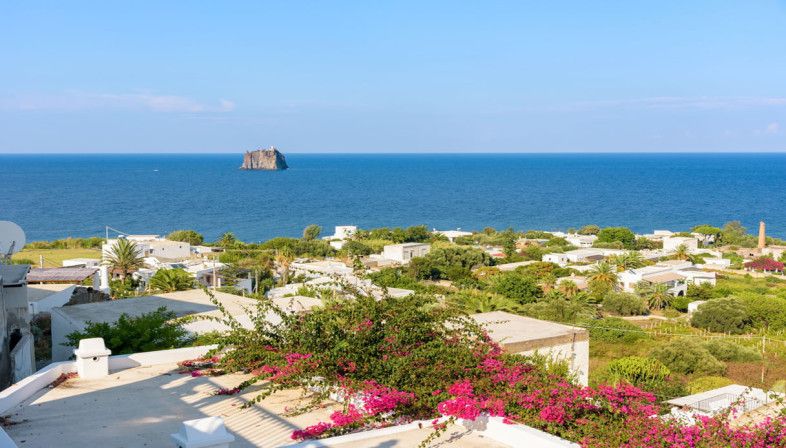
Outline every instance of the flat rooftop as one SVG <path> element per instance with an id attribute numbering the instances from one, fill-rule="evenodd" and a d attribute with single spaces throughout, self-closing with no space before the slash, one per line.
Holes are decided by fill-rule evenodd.
<path id="1" fill-rule="evenodd" d="M 517 353 L 570 342 L 588 340 L 588 333 L 586 329 L 517 315 L 501 311 L 472 314 L 470 317 L 484 326 L 493 340 L 502 345 L 505 350 L 512 353 Z"/>
<path id="2" fill-rule="evenodd" d="M 251 376 L 243 373 L 212 377 L 197 377 L 178 373 L 175 363 L 127 369 L 112 373 L 106 378 L 91 380 L 73 378 L 55 387 L 42 389 L 8 413 L 10 425 L 5 427 L 6 432 L 20 447 L 37 448 L 100 447 L 104 448 L 157 447 L 172 445 L 170 434 L 179 431 L 182 421 L 213 416 L 222 416 L 228 431 L 236 438 L 232 448 L 279 447 L 293 444 L 291 432 L 329 419 L 330 413 L 341 408 L 340 404 L 331 402 L 322 407 L 297 416 L 287 415 L 287 410 L 307 403 L 299 391 L 281 391 L 248 408 L 241 408 L 258 394 L 259 387 L 252 387 L 238 395 L 214 395 L 221 388 L 233 388 Z M 334 446 L 346 448 L 383 447 L 390 448 L 416 446 L 431 433 L 430 427 L 383 435 L 369 439 L 345 442 Z M 507 446 L 455 425 L 433 445 L 471 448 Z"/>
<path id="3" fill-rule="evenodd" d="M 74 289 L 76 285 L 72 284 L 67 284 L 57 283 L 55 284 L 38 284 L 28 285 L 28 302 L 37 302 L 53 294 L 69 289 Z"/>
<path id="4" fill-rule="evenodd" d="M 210 300 L 207 294 L 201 289 L 189 290 L 143 297 L 125 299 L 56 308 L 52 311 L 58 313 L 79 328 L 84 327 L 88 321 L 95 322 L 114 322 L 123 314 L 136 316 L 154 311 L 162 306 L 175 313 L 177 317 L 196 315 L 221 316 L 219 310 Z M 214 291 L 214 296 L 225 308 L 227 312 L 233 316 L 242 324 L 250 328 L 252 325 L 247 313 L 248 308 L 253 310 L 257 303 L 255 299 Z M 291 312 L 307 310 L 316 305 L 315 299 L 300 296 L 273 300 L 281 307 Z M 196 332 L 218 329 L 216 323 L 205 321 L 198 321 L 187 324 L 187 328 Z M 274 313 L 269 313 L 268 318 L 277 321 Z"/>

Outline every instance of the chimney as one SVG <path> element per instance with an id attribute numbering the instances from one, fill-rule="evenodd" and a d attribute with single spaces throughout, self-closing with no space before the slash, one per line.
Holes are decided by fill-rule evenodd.
<path id="1" fill-rule="evenodd" d="M 766 226 L 764 221 L 760 221 L 759 225 L 758 246 L 759 249 L 763 249 L 765 247 L 766 243 L 766 235 L 765 230 Z"/>

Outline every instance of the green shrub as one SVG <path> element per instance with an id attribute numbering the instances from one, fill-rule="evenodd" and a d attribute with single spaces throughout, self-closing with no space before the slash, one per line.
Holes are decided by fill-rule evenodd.
<path id="1" fill-rule="evenodd" d="M 712 300 L 700 305 L 691 318 L 691 325 L 697 328 L 705 329 L 713 332 L 737 334 L 742 334 L 751 325 L 751 320 L 744 304 L 735 298 L 729 297 Z"/>
<path id="2" fill-rule="evenodd" d="M 619 343 L 630 343 L 649 338 L 649 335 L 639 327 L 622 319 L 614 317 L 607 317 L 590 321 L 587 325 L 591 340 Z"/>
<path id="3" fill-rule="evenodd" d="M 678 338 L 662 344 L 653 349 L 650 355 L 663 363 L 674 372 L 684 374 L 701 374 L 706 375 L 723 374 L 726 368 L 725 364 L 717 359 L 703 346 L 699 342 L 685 338 Z"/>
<path id="4" fill-rule="evenodd" d="M 159 269 L 150 279 L 148 287 L 152 290 L 164 292 L 170 292 L 187 290 L 193 288 L 195 282 L 190 273 L 182 269 Z"/>
<path id="5" fill-rule="evenodd" d="M 505 297 L 516 300 L 520 303 L 530 303 L 536 301 L 538 298 L 543 296 L 543 292 L 535 278 L 527 275 L 523 275 L 516 272 L 506 272 L 489 279 L 489 288 L 493 291 Z"/>
<path id="6" fill-rule="evenodd" d="M 637 356 L 630 356 L 617 359 L 608 364 L 606 371 L 607 378 L 611 384 L 616 384 L 620 382 L 626 382 L 636 386 L 652 385 L 663 382 L 671 373 L 669 369 L 661 362 L 657 359 Z"/>
<path id="7" fill-rule="evenodd" d="M 166 238 L 170 240 L 175 241 L 186 242 L 193 246 L 196 245 L 200 245 L 203 243 L 204 239 L 203 235 L 193 230 L 177 230 L 170 233 Z"/>
<path id="8" fill-rule="evenodd" d="M 632 294 L 617 292 L 610 292 L 605 295 L 602 302 L 603 309 L 608 312 L 621 316 L 644 315 L 648 313 L 648 307 L 643 299 Z"/>
<path id="9" fill-rule="evenodd" d="M 681 312 L 687 312 L 688 308 L 688 304 L 694 300 L 687 296 L 677 296 L 672 299 L 671 303 L 671 307 Z"/>
<path id="10" fill-rule="evenodd" d="M 690 381 L 688 384 L 688 393 L 693 394 L 704 392 L 733 384 L 733 381 L 726 377 L 714 376 L 703 376 Z"/>
<path id="11" fill-rule="evenodd" d="M 171 322 L 176 316 L 174 312 L 168 311 L 164 306 L 155 311 L 135 317 L 123 313 L 115 323 L 100 323 L 88 322 L 83 332 L 73 332 L 67 335 L 66 346 L 78 346 L 79 340 L 89 338 L 103 338 L 107 348 L 112 350 L 112 354 L 126 354 L 177 348 L 189 345 L 190 341 L 187 331 L 178 323 Z"/>
<path id="12" fill-rule="evenodd" d="M 713 339 L 703 344 L 706 349 L 716 358 L 722 361 L 745 362 L 752 362 L 761 360 L 761 355 L 754 349 L 740 345 L 731 341 L 719 339 Z"/>
<path id="13" fill-rule="evenodd" d="M 597 243 L 611 243 L 618 242 L 628 249 L 633 249 L 635 246 L 635 234 L 629 229 L 625 227 L 608 227 L 600 230 L 597 235 L 598 236 Z"/>
<path id="14" fill-rule="evenodd" d="M 772 330 L 781 330 L 786 329 L 786 300 L 779 298 L 757 294 L 746 294 L 739 297 L 740 301 L 744 304 L 750 318 L 753 326 L 759 328 L 766 328 Z"/>

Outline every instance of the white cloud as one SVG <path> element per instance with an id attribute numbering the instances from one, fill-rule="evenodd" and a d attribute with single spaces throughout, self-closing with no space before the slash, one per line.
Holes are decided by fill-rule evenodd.
<path id="1" fill-rule="evenodd" d="M 77 91 L 69 91 L 64 93 L 50 94 L 37 94 L 17 95 L 6 97 L 0 97 L 0 109 L 28 111 L 67 111 L 101 109 L 136 109 L 157 112 L 171 113 L 175 112 L 186 113 L 231 112 L 235 107 L 235 103 L 221 98 L 216 104 L 210 104 L 188 97 L 173 95 L 157 94 L 149 92 L 121 93 L 97 93 Z"/>
<path id="2" fill-rule="evenodd" d="M 766 126 L 766 127 L 763 133 L 772 135 L 777 134 L 780 132 L 780 127 L 779 123 L 775 122 L 772 122 Z"/>

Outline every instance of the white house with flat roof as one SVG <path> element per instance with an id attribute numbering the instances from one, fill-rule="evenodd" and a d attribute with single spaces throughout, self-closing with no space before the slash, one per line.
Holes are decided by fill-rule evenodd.
<path id="1" fill-rule="evenodd" d="M 424 256 L 430 252 L 430 244 L 424 243 L 416 243 L 412 242 L 410 243 L 404 243 L 384 246 L 382 256 L 387 259 L 396 261 L 396 262 L 404 264 L 408 263 L 412 258 Z"/>
<path id="2" fill-rule="evenodd" d="M 677 251 L 680 246 L 685 246 L 690 253 L 693 253 L 698 250 L 699 246 L 699 242 L 697 238 L 693 237 L 673 236 L 667 236 L 662 239 L 663 245 L 663 250 L 666 252 L 673 252 Z"/>
<path id="3" fill-rule="evenodd" d="M 633 292 L 637 284 L 643 281 L 655 284 L 665 284 L 673 296 L 681 296 L 687 294 L 687 286 L 691 284 L 700 285 L 705 283 L 715 285 L 716 281 L 716 272 L 705 271 L 693 265 L 690 261 L 678 260 L 666 260 L 651 266 L 627 270 L 618 274 L 619 285 L 625 292 Z"/>
<path id="4" fill-rule="evenodd" d="M 128 235 L 119 237 L 136 243 L 140 257 L 154 257 L 160 260 L 181 260 L 190 258 L 191 254 L 191 248 L 190 243 L 168 240 L 157 235 Z M 107 258 L 118 241 L 118 239 L 108 239 L 102 246 L 102 253 L 104 258 Z"/>
<path id="5" fill-rule="evenodd" d="M 729 417 L 733 421 L 740 423 L 759 423 L 766 418 L 774 418 L 780 415 L 781 403 L 786 396 L 782 393 L 768 392 L 761 389 L 741 385 L 733 384 L 719 388 L 666 401 L 666 403 L 672 405 L 671 415 L 684 421 L 693 422 L 695 418 L 700 416 L 709 417 L 733 409 Z"/>
<path id="6" fill-rule="evenodd" d="M 586 386 L 588 382 L 589 366 L 589 335 L 587 329 L 522 316 L 500 311 L 495 311 L 470 315 L 472 319 L 484 326 L 492 340 L 500 344 L 503 350 L 509 353 L 528 355 L 537 353 L 549 356 L 556 360 L 567 362 L 570 369 L 577 377 L 580 383 Z"/>
<path id="7" fill-rule="evenodd" d="M 590 248 L 594 243 L 597 239 L 597 235 L 568 234 L 563 238 L 570 244 L 579 248 Z"/>
<path id="8" fill-rule="evenodd" d="M 626 251 L 622 250 L 595 248 L 583 248 L 569 251 L 562 253 L 554 253 L 544 254 L 541 261 L 554 263 L 564 267 L 571 263 L 586 263 L 599 261 L 611 255 L 617 255 Z"/>
<path id="9" fill-rule="evenodd" d="M 453 230 L 445 230 L 443 231 L 434 229 L 432 232 L 434 234 L 441 235 L 447 238 L 450 242 L 454 242 L 455 239 L 461 237 L 470 236 L 474 233 L 466 231 L 463 231 L 459 229 Z"/>

